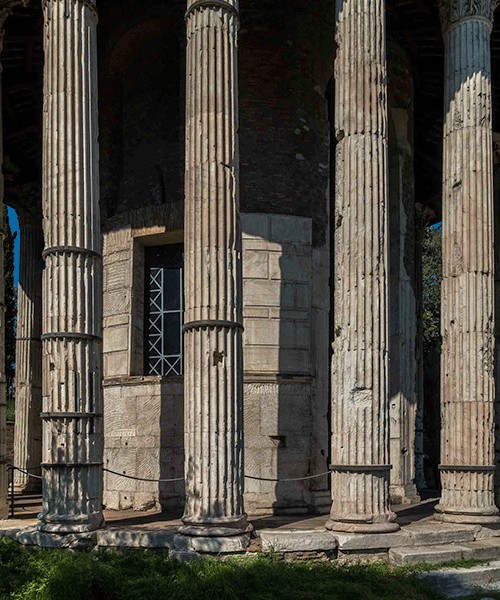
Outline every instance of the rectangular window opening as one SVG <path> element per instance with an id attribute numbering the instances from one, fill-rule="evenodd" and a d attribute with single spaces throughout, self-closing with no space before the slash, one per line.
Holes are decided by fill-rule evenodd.
<path id="1" fill-rule="evenodd" d="M 183 283 L 183 268 L 184 252 L 182 243 L 145 248 L 145 296 L 146 319 L 145 336 L 145 375 L 174 376 L 181 376 L 183 372 L 183 318 L 184 306 Z"/>

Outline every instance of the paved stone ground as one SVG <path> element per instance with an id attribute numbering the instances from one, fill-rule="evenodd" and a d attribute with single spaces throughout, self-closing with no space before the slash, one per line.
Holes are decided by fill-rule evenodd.
<path id="1" fill-rule="evenodd" d="M 335 557 L 343 563 L 381 561 L 388 561 L 396 565 L 409 565 L 417 563 L 436 563 L 467 559 L 488 560 L 500 560 L 500 529 L 489 530 L 473 525 L 458 525 L 438 523 L 432 519 L 436 499 L 430 499 L 414 506 L 395 507 L 402 530 L 394 533 L 382 534 L 335 534 L 324 529 L 327 516 L 284 516 L 250 517 L 257 534 L 253 539 L 227 539 L 201 538 L 192 543 L 176 535 L 181 514 L 171 515 L 157 512 L 105 511 L 107 528 L 73 541 L 66 537 L 62 542 L 76 548 L 91 545 L 116 548 L 168 548 L 174 556 L 186 560 L 193 554 L 214 554 L 227 555 L 245 552 L 249 542 L 248 552 L 273 551 L 288 559 L 330 560 Z M 15 518 L 0 524 L 0 534 L 26 543 L 52 547 L 56 543 L 53 536 L 44 536 L 35 530 L 37 515 L 41 508 L 41 495 L 16 495 L 15 500 Z"/>
<path id="2" fill-rule="evenodd" d="M 180 524 L 181 514 L 172 514 L 162 513 L 154 510 L 141 512 L 129 510 L 130 511 L 105 511 L 106 522 L 113 527 L 121 527 L 125 526 L 135 528 L 147 526 L 147 528 L 155 529 L 174 528 Z M 296 530 L 323 530 L 329 515 L 310 516 L 304 515 L 271 515 L 249 517 L 256 530 L 270 529 L 285 530 L 291 529 Z M 422 524 L 432 519 L 433 509 L 437 501 L 436 499 L 430 499 L 412 507 L 407 505 L 394 508 L 398 515 L 398 521 L 402 526 L 420 523 Z M 41 496 L 36 494 L 24 495 L 15 494 L 15 518 L 25 520 L 31 525 L 35 522 L 37 515 L 41 509 Z"/>
<path id="3" fill-rule="evenodd" d="M 155 511 L 147 511 L 141 512 L 128 510 L 130 511 L 105 511 L 105 517 L 109 528 L 126 527 L 134 530 L 146 528 L 153 530 L 175 529 L 180 523 L 181 514 L 168 514 Z M 323 530 L 328 517 L 327 515 L 313 516 L 269 515 L 271 516 L 256 516 L 250 519 L 256 530 L 291 530 L 300 531 Z M 423 524 L 431 520 L 436 499 L 429 499 L 417 505 L 396 507 L 399 522 L 402 526 L 419 523 Z M 37 515 L 41 509 L 41 495 L 31 494 L 24 495 L 16 494 L 15 499 L 15 521 L 21 521 L 27 526 L 35 526 Z"/>

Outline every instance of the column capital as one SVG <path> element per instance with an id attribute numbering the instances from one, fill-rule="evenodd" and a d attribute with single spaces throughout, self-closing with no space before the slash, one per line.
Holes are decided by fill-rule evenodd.
<path id="1" fill-rule="evenodd" d="M 450 27 L 466 19 L 473 18 L 482 18 L 493 24 L 494 16 L 494 12 L 500 0 L 438 0 L 442 26 L 444 32 Z"/>
<path id="2" fill-rule="evenodd" d="M 96 0 L 67 0 L 66 11 L 66 16 L 70 18 L 70 10 L 68 4 L 72 2 L 74 4 L 80 4 L 89 9 L 89 11 L 97 17 Z M 42 10 L 50 9 L 51 5 L 61 0 L 42 0 Z M 48 14 L 50 19 L 50 11 Z M 22 0 L 27 2 L 28 0 Z"/>
<path id="3" fill-rule="evenodd" d="M 198 9 L 210 8 L 215 9 L 224 9 L 229 12 L 234 13 L 237 17 L 239 14 L 239 0 L 188 0 L 187 7 L 186 18 L 194 11 Z"/>

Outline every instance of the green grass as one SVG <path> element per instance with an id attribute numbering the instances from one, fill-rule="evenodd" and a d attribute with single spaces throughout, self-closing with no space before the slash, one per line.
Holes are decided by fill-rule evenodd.
<path id="1" fill-rule="evenodd" d="M 31 600 L 230 600 L 442 600 L 440 595 L 415 578 L 416 573 L 433 568 L 425 565 L 409 568 L 394 568 L 384 564 L 342 567 L 332 563 L 284 562 L 273 556 L 259 556 L 251 559 L 225 561 L 209 560 L 182 564 L 168 558 L 167 554 L 142 551 L 77 553 L 66 551 L 24 549 L 13 541 L 2 539 L 0 543 L 0 600 Z M 453 563 L 448 566 L 470 567 L 478 563 Z M 486 593 L 487 597 L 500 600 L 500 594 Z M 479 594 L 470 600 L 482 599 L 486 594 Z"/>
<path id="2" fill-rule="evenodd" d="M 93 599 L 116 600 L 272 600 L 276 599 L 295 600 L 437 600 L 441 598 L 437 593 L 416 580 L 413 570 L 392 568 L 383 564 L 341 567 L 331 563 L 283 562 L 271 556 L 225 561 L 208 560 L 182 564 L 167 558 L 166 554 L 143 551 L 74 553 L 66 551 L 28 550 L 9 540 L 0 540 L 0 598 L 22 600 L 88 600 Z"/>

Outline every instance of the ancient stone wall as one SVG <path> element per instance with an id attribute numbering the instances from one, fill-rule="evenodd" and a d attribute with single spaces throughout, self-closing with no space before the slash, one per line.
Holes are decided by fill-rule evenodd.
<path id="1" fill-rule="evenodd" d="M 244 261 L 245 359 L 247 411 L 260 413 L 257 423 L 248 413 L 245 429 L 248 471 L 255 465 L 256 474 L 269 477 L 326 472 L 328 459 L 329 319 L 330 305 L 329 280 L 330 124 L 327 91 L 332 73 L 334 16 L 332 4 L 321 0 L 312 5 L 305 0 L 280 3 L 258 0 L 242 6 L 239 47 L 241 209 L 248 214 L 243 221 L 245 252 Z M 135 406 L 143 396 L 139 386 L 155 387 L 154 402 L 146 406 L 156 423 L 172 396 L 168 383 L 135 380 L 143 375 L 144 246 L 183 241 L 184 89 L 184 2 L 151 2 L 137 10 L 138 0 L 126 0 L 118 15 L 111 5 L 100 10 L 100 115 L 102 207 L 105 214 L 104 289 L 104 363 L 106 415 L 114 414 L 113 397 Z M 252 510 L 296 506 L 304 510 L 330 500 L 325 477 L 305 484 L 282 485 L 247 483 L 247 503 Z M 116 480 L 110 479 L 105 503 L 114 507 L 143 507 L 155 503 L 170 504 L 158 489 L 144 484 L 118 491 Z M 121 460 L 129 461 L 116 438 L 106 438 L 107 457 L 123 471 Z M 257 437 L 265 436 L 264 458 L 257 457 Z M 163 453 L 152 434 L 148 449 Z M 108 422 L 106 431 L 123 429 Z M 130 430 L 136 427 L 132 409 Z M 136 458 L 130 460 L 131 470 L 136 469 Z M 139 494 L 147 488 L 147 498 Z M 180 446 L 175 460 L 183 453 Z"/>
<path id="2" fill-rule="evenodd" d="M 302 477 L 311 474 L 311 457 L 323 450 L 325 464 L 318 468 L 326 471 L 326 449 L 328 445 L 328 422 L 325 416 L 316 430 L 313 426 L 313 417 L 324 414 L 315 404 L 326 400 L 316 389 L 314 376 L 318 369 L 311 326 L 312 312 L 328 302 L 329 292 L 325 279 L 313 302 L 313 288 L 316 272 L 322 273 L 313 257 L 311 219 L 276 215 L 242 214 L 245 334 L 244 335 L 245 381 L 244 390 L 245 418 L 245 468 L 247 475 L 266 478 Z M 105 234 L 104 285 L 105 326 L 104 332 L 105 398 L 105 465 L 109 469 L 132 476 L 154 479 L 183 477 L 183 391 L 182 378 L 143 377 L 138 368 L 143 363 L 138 334 L 142 329 L 144 315 L 141 284 L 144 278 L 143 248 L 145 243 L 169 240 L 163 228 L 131 228 Z M 278 483 L 247 480 L 246 485 L 246 508 L 249 512 L 304 511 L 317 507 L 317 492 L 327 487 L 325 482 L 311 486 L 311 481 Z M 105 504 L 111 509 L 143 509 L 161 505 L 167 509 L 179 509 L 182 502 L 183 484 L 160 484 L 132 481 L 108 473 L 105 478 Z M 172 233 L 169 241 L 179 241 Z"/>

